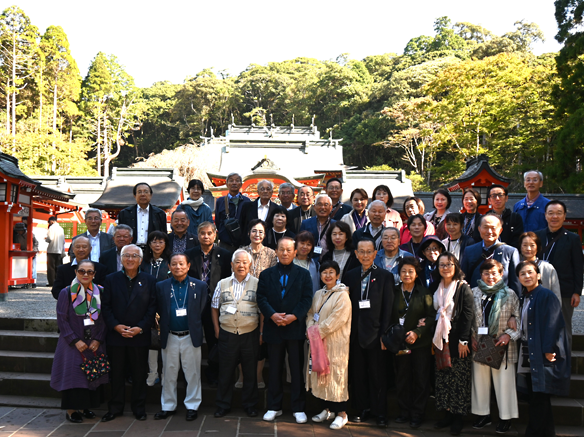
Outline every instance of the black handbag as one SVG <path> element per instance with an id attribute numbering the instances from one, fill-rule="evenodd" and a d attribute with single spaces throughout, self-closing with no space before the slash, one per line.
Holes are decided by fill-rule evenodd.
<path id="1" fill-rule="evenodd" d="M 224 197 L 225 205 L 225 210 L 226 218 L 224 222 L 225 227 L 231 239 L 232 245 L 236 245 L 240 242 L 242 235 L 241 228 L 239 222 L 236 218 L 229 218 L 229 210 L 228 197 L 226 196 Z"/>
<path id="2" fill-rule="evenodd" d="M 83 361 L 80 365 L 80 367 L 88 381 L 92 382 L 109 373 L 110 371 L 110 364 L 107 358 L 106 354 L 97 355 L 94 351 L 94 358 L 90 359 L 87 359 L 84 354 L 80 352 L 83 359 Z"/>
<path id="3" fill-rule="evenodd" d="M 394 324 L 390 325 L 381 338 L 382 341 L 385 346 L 392 354 L 396 354 L 400 351 L 406 349 L 405 339 L 406 333 L 404 328 L 399 322 Z"/>

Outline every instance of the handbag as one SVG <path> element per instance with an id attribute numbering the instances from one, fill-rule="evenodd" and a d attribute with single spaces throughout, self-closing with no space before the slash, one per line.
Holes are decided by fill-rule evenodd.
<path id="1" fill-rule="evenodd" d="M 481 335 L 479 338 L 477 351 L 473 354 L 473 359 L 475 362 L 487 365 L 497 370 L 500 368 L 507 349 L 507 345 L 502 345 L 496 346 L 496 339 L 488 335 Z"/>
<path id="2" fill-rule="evenodd" d="M 90 359 L 87 359 L 84 354 L 80 352 L 83 359 L 83 361 L 80 365 L 80 367 L 88 381 L 92 382 L 98 379 L 103 376 L 107 375 L 110 371 L 110 364 L 105 353 L 98 356 L 94 351 L 94 357 Z"/>
<path id="3" fill-rule="evenodd" d="M 404 327 L 400 323 L 396 323 L 389 326 L 382 336 L 381 339 L 385 347 L 393 354 L 397 354 L 401 350 L 406 349 L 405 339 L 406 333 Z"/>
<path id="4" fill-rule="evenodd" d="M 224 197 L 225 205 L 225 211 L 226 217 L 224 223 L 226 229 L 231 239 L 233 245 L 237 245 L 241 239 L 242 233 L 239 222 L 236 218 L 229 218 L 229 210 L 228 197 L 226 196 Z"/>
<path id="5" fill-rule="evenodd" d="M 151 343 L 149 347 L 149 350 L 161 350 L 161 346 L 159 330 L 152 326 L 151 331 Z"/>
<path id="6" fill-rule="evenodd" d="M 444 343 L 441 351 L 433 346 L 437 370 L 441 371 L 442 370 L 452 367 L 450 350 L 449 343 L 442 342 Z"/>

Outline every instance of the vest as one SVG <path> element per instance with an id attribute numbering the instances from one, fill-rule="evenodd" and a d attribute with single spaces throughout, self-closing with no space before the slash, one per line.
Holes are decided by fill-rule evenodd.
<path id="1" fill-rule="evenodd" d="M 220 287 L 221 291 L 219 299 L 220 311 L 219 321 L 222 329 L 233 334 L 245 334 L 251 332 L 256 329 L 259 323 L 259 312 L 256 300 L 256 293 L 258 282 L 257 278 L 250 276 L 239 301 L 235 301 L 233 294 L 232 278 L 230 277 L 220 281 Z M 227 308 L 231 306 L 236 306 L 236 311 L 234 315 L 227 312 Z"/>

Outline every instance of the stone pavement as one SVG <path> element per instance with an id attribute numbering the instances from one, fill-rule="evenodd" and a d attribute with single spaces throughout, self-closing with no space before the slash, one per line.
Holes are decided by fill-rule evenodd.
<path id="1" fill-rule="evenodd" d="M 444 437 L 450 433 L 433 431 L 431 423 L 424 424 L 421 430 L 412 431 L 408 426 L 392 424 L 391 428 L 382 429 L 368 425 L 348 425 L 340 430 L 330 430 L 330 421 L 323 424 L 314 424 L 310 421 L 306 424 L 296 424 L 290 413 L 285 414 L 272 423 L 262 421 L 260 417 L 251 419 L 245 416 L 243 411 L 233 411 L 234 415 L 217 419 L 213 417 L 213 411 L 209 409 L 200 409 L 198 419 L 189 423 L 184 418 L 185 410 L 179 409 L 176 415 L 172 416 L 167 420 L 153 421 L 154 410 L 148 409 L 148 420 L 138 421 L 129 413 L 105 424 L 98 419 L 106 412 L 96 410 L 97 418 L 87 419 L 81 424 L 72 424 L 65 419 L 65 412 L 55 409 L 0 407 L 0 437 L 84 437 L 201 437 L 205 436 L 214 437 L 299 437 L 338 437 L 342 436 L 375 437 Z M 483 436 L 475 430 L 469 429 L 463 435 Z M 495 425 L 491 425 L 489 431 L 493 436 Z M 513 432 L 508 435 L 518 435 Z"/>

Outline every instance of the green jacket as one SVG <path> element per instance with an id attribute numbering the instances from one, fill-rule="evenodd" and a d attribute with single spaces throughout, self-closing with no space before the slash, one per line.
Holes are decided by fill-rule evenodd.
<path id="1" fill-rule="evenodd" d="M 433 304 L 433 296 L 427 288 L 416 282 L 410 300 L 409 308 L 406 315 L 406 309 L 404 297 L 402 293 L 401 284 L 394 288 L 394 298 L 390 324 L 398 323 L 400 317 L 406 316 L 404 326 L 406 333 L 412 331 L 418 335 L 418 338 L 414 344 L 409 346 L 410 350 L 423 347 L 430 347 L 432 340 L 434 329 L 436 314 Z M 417 327 L 419 319 L 426 318 L 425 326 Z"/>

